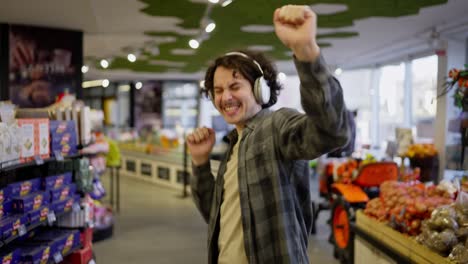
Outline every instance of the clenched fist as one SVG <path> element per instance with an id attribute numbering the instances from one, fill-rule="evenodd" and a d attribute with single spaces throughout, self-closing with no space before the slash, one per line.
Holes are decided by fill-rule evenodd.
<path id="1" fill-rule="evenodd" d="M 316 42 L 317 20 L 316 14 L 307 6 L 303 5 L 287 5 L 277 9 L 274 13 L 274 25 L 276 34 L 283 44 L 292 50 L 298 60 L 311 62 L 316 60 L 320 53 L 320 49 Z"/>
<path id="2" fill-rule="evenodd" d="M 189 148 L 192 159 L 193 164 L 197 166 L 201 165 L 209 161 L 209 157 L 215 143 L 215 131 L 211 128 L 203 127 L 195 129 L 192 133 L 187 135 L 186 140 L 188 148 Z"/>

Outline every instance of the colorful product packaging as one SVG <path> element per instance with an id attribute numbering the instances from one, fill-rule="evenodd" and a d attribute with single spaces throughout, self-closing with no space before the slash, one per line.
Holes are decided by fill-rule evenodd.
<path id="1" fill-rule="evenodd" d="M 50 121 L 51 145 L 51 151 L 53 155 L 57 156 L 58 153 L 63 156 L 67 156 L 79 153 L 77 149 L 78 141 L 78 137 L 77 139 L 76 129 L 74 121 Z"/>
<path id="2" fill-rule="evenodd" d="M 74 196 L 63 201 L 59 201 L 54 203 L 50 205 L 51 210 L 54 210 L 55 213 L 58 214 L 71 211 L 75 202 L 78 203 L 80 198 L 79 196 Z"/>
<path id="3" fill-rule="evenodd" d="M 8 197 L 11 197 L 11 190 L 10 186 L 7 186 L 1 189 L 0 190 L 0 204 L 6 201 Z"/>
<path id="4" fill-rule="evenodd" d="M 50 248 L 47 244 L 45 245 L 37 245 L 33 246 L 29 245 L 23 245 L 19 248 L 22 252 L 21 257 L 21 263 L 41 264 L 45 264 L 48 263 L 51 258 Z"/>
<path id="5" fill-rule="evenodd" d="M 79 230 L 68 230 L 54 229 L 50 229 L 35 235 L 32 239 L 30 243 L 41 243 L 46 242 L 50 246 L 51 250 L 50 252 L 52 256 L 59 252 L 63 257 L 69 253 L 80 245 L 80 234 Z"/>
<path id="6" fill-rule="evenodd" d="M 3 240 L 7 239 L 11 237 L 13 232 L 13 225 L 16 220 L 16 219 L 9 217 L 8 217 L 1 220 L 0 221 L 0 236 Z"/>
<path id="7" fill-rule="evenodd" d="M 43 206 L 37 210 L 32 211 L 28 213 L 29 225 L 33 225 L 44 221 L 47 220 L 47 217 L 49 213 L 49 207 L 47 206 Z"/>
<path id="8" fill-rule="evenodd" d="M 36 119 L 18 119 L 17 121 L 21 131 L 21 154 L 20 159 L 22 162 L 29 161 L 33 160 L 35 156 L 39 156 L 43 159 L 50 158 L 49 120 L 50 119 L 38 118 Z"/>
<path id="9" fill-rule="evenodd" d="M 37 210 L 44 205 L 45 205 L 49 204 L 50 198 L 50 193 L 48 192 L 38 192 L 26 196 L 24 197 L 17 197 L 13 199 L 13 210 L 18 213 L 27 213 L 32 211 Z"/>
<path id="10" fill-rule="evenodd" d="M 10 123 L 0 123 L 0 163 L 2 163 L 2 166 L 7 166 L 19 163 L 21 152 L 21 131 L 16 121 Z"/>
<path id="11" fill-rule="evenodd" d="M 21 226 L 25 226 L 28 224 L 29 220 L 27 214 L 23 214 L 25 215 L 14 215 L 9 218 L 14 218 L 12 234 L 14 236 L 21 234 L 19 230 Z"/>
<path id="12" fill-rule="evenodd" d="M 9 187 L 10 188 L 9 193 L 12 197 L 22 197 L 38 191 L 39 191 L 41 183 L 41 180 L 38 178 L 30 180 L 21 182 L 19 182 L 10 184 Z"/>
<path id="13" fill-rule="evenodd" d="M 73 197 L 76 191 L 76 185 L 72 183 L 72 184 L 56 189 L 54 189 L 50 190 L 50 198 L 51 196 L 50 202 L 53 203 L 58 201 L 62 201 L 70 197 Z"/>
<path id="14" fill-rule="evenodd" d="M 0 263 L 5 264 L 17 264 L 20 262 L 21 254 L 21 250 L 17 248 L 2 248 L 0 251 Z"/>
<path id="15" fill-rule="evenodd" d="M 1 204 L 0 205 L 0 219 L 1 219 L 7 216 L 13 212 L 13 201 L 11 200 L 7 201 L 6 201 Z"/>
<path id="16" fill-rule="evenodd" d="M 56 189 L 63 187 L 72 183 L 72 174 L 70 171 L 69 173 L 65 173 L 61 175 L 47 177 L 44 179 L 42 188 L 45 190 L 49 190 Z"/>

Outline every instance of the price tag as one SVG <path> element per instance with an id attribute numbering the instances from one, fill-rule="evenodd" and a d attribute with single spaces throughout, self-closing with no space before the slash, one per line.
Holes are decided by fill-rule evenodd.
<path id="1" fill-rule="evenodd" d="M 27 233 L 27 229 L 25 225 L 24 224 L 20 226 L 18 230 L 18 234 L 20 237 L 26 234 Z"/>
<path id="2" fill-rule="evenodd" d="M 55 150 L 54 153 L 55 159 L 58 161 L 63 161 L 64 159 L 62 154 L 60 150 Z"/>
<path id="3" fill-rule="evenodd" d="M 93 259 L 92 259 L 87 263 L 90 264 L 96 264 L 95 260 Z"/>
<path id="4" fill-rule="evenodd" d="M 79 212 L 81 209 L 80 205 L 78 203 L 74 203 L 72 207 L 73 212 Z"/>
<path id="5" fill-rule="evenodd" d="M 53 258 L 55 263 L 59 263 L 63 261 L 63 257 L 61 253 L 59 252 L 58 252 L 54 254 Z"/>
<path id="6" fill-rule="evenodd" d="M 49 212 L 49 213 L 47 217 L 49 225 L 52 225 L 56 220 L 56 216 L 54 211 L 53 211 Z"/>
<path id="7" fill-rule="evenodd" d="M 40 165 L 44 164 L 44 161 L 41 156 L 37 155 L 34 157 L 34 160 L 36 164 L 36 165 Z"/>

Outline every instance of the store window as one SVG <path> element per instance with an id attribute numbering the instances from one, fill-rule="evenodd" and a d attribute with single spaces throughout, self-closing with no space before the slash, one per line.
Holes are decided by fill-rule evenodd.
<path id="1" fill-rule="evenodd" d="M 434 138 L 434 127 L 436 111 L 436 103 L 437 69 L 438 59 L 436 55 L 434 55 L 413 60 L 412 65 L 412 96 L 413 100 L 412 105 L 412 113 L 413 125 L 416 126 L 417 136 L 421 138 Z"/>
<path id="2" fill-rule="evenodd" d="M 198 85 L 194 82 L 186 82 L 168 81 L 163 83 L 163 128 L 168 129 L 174 129 L 178 127 L 181 127 L 185 129 L 192 129 L 197 126 L 198 104 Z"/>
<path id="3" fill-rule="evenodd" d="M 382 145 L 389 140 L 395 140 L 395 128 L 403 126 L 404 116 L 404 72 L 405 68 L 404 63 L 397 65 L 390 65 L 382 67 L 379 84 L 379 118 L 380 122 L 379 127 L 379 138 Z"/>
<path id="4" fill-rule="evenodd" d="M 346 105 L 349 110 L 357 110 L 356 125 L 356 149 L 360 148 L 361 145 L 370 145 L 371 138 L 370 134 L 372 121 L 371 114 L 371 69 L 361 69 L 359 70 L 355 70 L 345 71 L 337 77 L 339 80 L 342 86 L 344 98 Z"/>

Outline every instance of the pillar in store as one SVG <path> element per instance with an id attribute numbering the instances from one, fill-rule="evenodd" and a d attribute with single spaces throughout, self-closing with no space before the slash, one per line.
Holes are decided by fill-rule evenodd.
<path id="1" fill-rule="evenodd" d="M 130 86 L 129 97 L 130 105 L 129 126 L 130 127 L 135 127 L 135 90 L 136 90 L 134 81 L 129 84 Z"/>
<path id="2" fill-rule="evenodd" d="M 380 96 L 379 87 L 381 71 L 380 66 L 376 65 L 372 70 L 371 77 L 371 88 L 370 93 L 372 105 L 371 106 L 371 116 L 372 114 L 371 123 L 371 143 L 373 148 L 380 146 L 380 129 L 379 127 L 380 123 L 379 119 L 380 119 L 379 113 L 380 109 Z"/>
<path id="3" fill-rule="evenodd" d="M 448 169 L 452 170 L 456 169 L 452 156 L 455 152 L 454 145 L 461 145 L 459 128 L 456 127 L 458 119 L 461 111 L 455 107 L 453 101 L 453 94 L 456 89 L 452 89 L 449 93 L 442 97 L 438 98 L 437 103 L 435 143 L 437 149 L 439 153 L 440 164 L 439 171 L 439 179 L 450 178 L 457 174 L 449 173 Z M 438 80 L 437 85 L 439 94 L 446 80 L 448 71 L 452 68 L 461 68 L 467 62 L 466 58 L 468 55 L 468 39 L 466 43 L 456 40 L 450 40 L 445 43 L 444 47 L 446 47 L 445 52 L 441 51 L 437 52 L 438 56 Z M 467 167 L 465 163 L 465 168 Z"/>
<path id="4" fill-rule="evenodd" d="M 412 127 L 413 123 L 412 116 L 413 109 L 412 107 L 413 101 L 412 76 L 412 58 L 410 57 L 405 61 L 405 65 L 404 90 L 405 95 L 404 98 L 404 126 L 410 128 L 408 127 Z"/>

